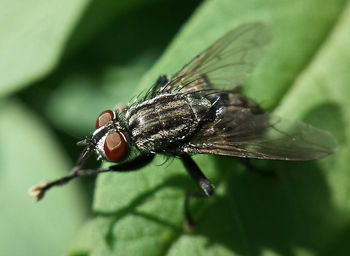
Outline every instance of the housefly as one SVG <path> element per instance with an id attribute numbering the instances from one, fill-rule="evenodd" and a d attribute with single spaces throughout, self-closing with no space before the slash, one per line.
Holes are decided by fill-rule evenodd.
<path id="1" fill-rule="evenodd" d="M 77 145 L 86 147 L 69 175 L 55 181 L 43 184 L 32 189 L 32 194 L 39 200 L 44 196 L 45 192 L 53 186 L 62 185 L 77 177 L 107 172 L 120 172 L 137 170 L 151 162 L 156 153 L 179 158 L 190 175 L 197 183 L 206 196 L 213 195 L 213 188 L 210 182 L 191 158 L 192 154 L 206 154 L 235 157 L 297 161 L 312 160 L 322 158 L 332 153 L 336 146 L 333 136 L 327 132 L 298 121 L 288 121 L 266 113 L 253 101 L 237 92 L 237 88 L 252 71 L 265 46 L 270 42 L 271 34 L 263 23 L 247 23 L 230 31 L 197 56 L 169 79 L 164 75 L 160 76 L 156 83 L 134 103 L 103 112 L 97 117 L 96 128 L 91 137 L 78 142 Z M 83 169 L 84 162 L 94 153 L 99 157 L 115 164 L 107 168 Z"/>

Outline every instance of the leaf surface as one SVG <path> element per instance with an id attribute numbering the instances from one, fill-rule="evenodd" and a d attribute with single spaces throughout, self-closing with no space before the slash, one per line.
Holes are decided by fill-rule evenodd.
<path id="1" fill-rule="evenodd" d="M 349 235 L 349 181 L 347 173 L 349 150 L 348 138 L 350 130 L 349 104 L 347 100 L 350 63 L 348 48 L 350 41 L 348 30 L 350 7 L 345 1 L 323 1 L 321 5 L 317 0 L 299 1 L 237 1 L 216 0 L 204 2 L 175 38 L 165 53 L 141 81 L 140 90 L 148 88 L 160 74 L 172 75 L 193 57 L 230 29 L 242 23 L 253 21 L 263 21 L 271 28 L 274 38 L 264 57 L 252 76 L 243 86 L 245 93 L 271 111 L 277 106 L 276 113 L 284 117 L 301 120 L 332 132 L 340 143 L 336 154 L 319 161 L 293 163 L 289 162 L 253 161 L 259 170 L 276 171 L 276 177 L 269 178 L 250 172 L 234 159 L 199 156 L 193 157 L 206 175 L 216 186 L 215 197 L 205 200 L 194 200 L 191 208 L 198 224 L 194 233 L 186 233 L 182 226 L 184 222 L 183 207 L 184 194 L 186 190 L 194 191 L 196 187 L 177 160 L 158 166 L 164 160 L 160 157 L 152 164 L 135 173 L 112 173 L 99 176 L 95 193 L 94 206 L 98 230 L 91 255 L 313 255 L 325 255 L 336 250 L 340 255 L 350 249 L 345 240 Z"/>
<path id="2" fill-rule="evenodd" d="M 50 191 L 47 195 L 47 199 L 37 204 L 28 194 L 30 188 L 44 179 L 53 179 L 66 174 L 70 169 L 69 162 L 52 136 L 37 116 L 16 101 L 1 101 L 0 116 L 0 178 L 1 185 L 0 202 L 1 207 L 0 220 L 1 229 L 0 234 L 0 247 L 3 255 L 48 255 L 61 255 L 68 248 L 74 234 L 81 224 L 85 216 L 86 208 L 82 194 L 78 189 L 77 183 L 58 191 Z"/>

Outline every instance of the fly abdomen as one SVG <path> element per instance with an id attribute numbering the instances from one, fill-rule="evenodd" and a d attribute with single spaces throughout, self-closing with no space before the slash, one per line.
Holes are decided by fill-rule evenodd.
<path id="1" fill-rule="evenodd" d="M 141 151 L 164 152 L 171 150 L 171 148 L 175 148 L 178 144 L 190 137 L 197 130 L 198 126 L 210 107 L 210 103 L 208 100 L 204 101 L 197 100 L 193 97 L 179 93 L 169 93 L 167 94 L 163 94 L 134 106 L 129 109 L 126 114 L 131 135 L 135 144 Z"/>

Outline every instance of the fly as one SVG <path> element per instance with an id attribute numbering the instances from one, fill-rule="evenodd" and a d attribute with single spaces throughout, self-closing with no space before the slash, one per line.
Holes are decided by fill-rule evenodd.
<path id="1" fill-rule="evenodd" d="M 266 113 L 254 102 L 237 92 L 238 85 L 251 73 L 264 47 L 269 43 L 271 36 L 266 26 L 261 23 L 248 23 L 231 30 L 186 65 L 170 79 L 163 74 L 138 102 L 102 112 L 97 118 L 96 128 L 91 137 L 78 142 L 77 145 L 86 147 L 69 175 L 55 181 L 43 184 L 31 190 L 37 201 L 43 197 L 46 191 L 54 186 L 62 185 L 77 177 L 108 172 L 134 171 L 150 163 L 156 154 L 178 157 L 190 175 L 197 183 L 206 196 L 213 195 L 213 188 L 210 182 L 191 158 L 192 154 L 206 154 L 237 157 L 297 161 L 320 159 L 334 152 L 336 144 L 332 134 L 301 122 L 284 120 Z M 83 170 L 86 159 L 94 153 L 99 157 L 116 164 L 106 168 Z"/>

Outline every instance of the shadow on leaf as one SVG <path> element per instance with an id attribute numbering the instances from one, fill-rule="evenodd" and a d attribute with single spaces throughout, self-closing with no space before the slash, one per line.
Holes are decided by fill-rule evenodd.
<path id="1" fill-rule="evenodd" d="M 105 235 L 105 241 L 112 250 L 114 245 L 117 241 L 113 233 L 113 228 L 116 223 L 125 216 L 130 215 L 140 216 L 151 221 L 160 225 L 168 228 L 173 231 L 175 236 L 180 236 L 183 230 L 181 226 L 177 226 L 172 223 L 151 214 L 144 213 L 137 211 L 137 207 L 144 203 L 158 191 L 160 191 L 165 188 L 174 188 L 178 189 L 183 190 L 185 196 L 186 187 L 190 187 L 191 180 L 187 178 L 183 175 L 177 175 L 170 177 L 166 180 L 160 185 L 155 187 L 140 195 L 132 201 L 129 205 L 122 209 L 118 209 L 117 211 L 111 211 L 107 212 L 103 211 L 95 211 L 95 215 L 101 217 L 105 217 L 110 218 L 110 222 L 108 230 Z"/>
<path id="2" fill-rule="evenodd" d="M 279 255 L 294 255 L 299 250 L 313 251 L 318 255 L 340 230 L 347 221 L 345 214 L 337 209 L 333 202 L 326 173 L 333 170 L 328 170 L 323 166 L 331 166 L 327 163 L 336 161 L 336 155 L 320 161 L 304 162 L 293 162 L 254 160 L 257 166 L 263 165 L 265 170 L 272 170 L 276 172 L 276 178 L 260 177 L 250 172 L 241 173 L 226 169 L 232 160 L 228 159 L 217 161 L 218 169 L 223 171 L 228 176 L 224 183 L 226 193 L 215 200 L 200 217 L 196 235 L 208 237 L 209 245 L 219 243 L 239 254 L 246 255 L 261 255 L 266 250 L 274 251 Z M 338 140 L 345 141 L 344 126 L 339 107 L 333 104 L 324 104 L 314 108 L 305 116 L 304 121 L 332 132 Z"/>

